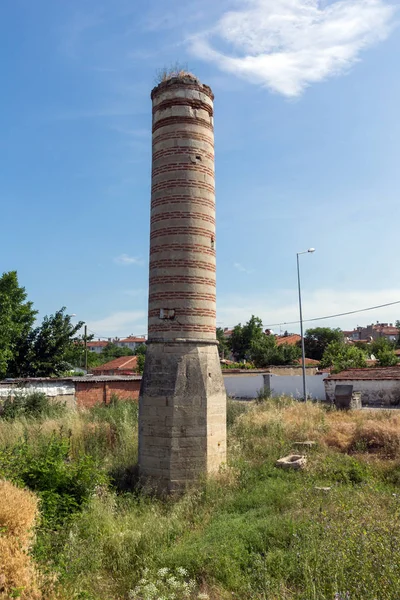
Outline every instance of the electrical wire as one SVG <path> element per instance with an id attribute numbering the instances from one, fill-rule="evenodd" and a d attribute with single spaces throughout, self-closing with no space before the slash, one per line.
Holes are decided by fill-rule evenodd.
<path id="1" fill-rule="evenodd" d="M 374 306 L 356 310 L 339 313 L 325 316 L 321 317 L 317 317 L 309 319 L 303 319 L 303 323 L 312 322 L 330 319 L 369 311 L 386 307 L 395 305 L 400 304 L 400 300 L 392 302 Z M 265 328 L 276 327 L 283 325 L 289 325 L 298 324 L 301 322 L 298 320 L 296 321 L 286 322 L 282 322 L 271 324 L 264 325 Z M 102 336 L 93 331 L 89 329 L 87 330 L 97 338 L 108 340 L 111 336 Z M 144 336 L 147 334 L 140 334 Z"/>
<path id="2" fill-rule="evenodd" d="M 346 312 L 320 317 L 313 318 L 309 319 L 303 319 L 303 323 L 306 322 L 311 322 L 323 320 L 354 314 L 373 310 L 386 307 L 395 305 L 400 304 L 400 300 L 393 302 L 384 304 Z M 276 323 L 263 326 L 267 328 L 276 326 L 283 325 L 299 324 L 301 322 L 299 321 L 286 322 Z"/>

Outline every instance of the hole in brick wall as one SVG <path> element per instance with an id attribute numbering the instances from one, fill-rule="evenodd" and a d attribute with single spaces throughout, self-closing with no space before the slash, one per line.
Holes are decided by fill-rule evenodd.
<path id="1" fill-rule="evenodd" d="M 175 318 L 175 310 L 173 309 L 160 309 L 159 318 L 163 320 L 171 320 Z"/>
<path id="2" fill-rule="evenodd" d="M 198 161 L 202 161 L 202 157 L 200 155 L 196 155 L 196 160 Z"/>

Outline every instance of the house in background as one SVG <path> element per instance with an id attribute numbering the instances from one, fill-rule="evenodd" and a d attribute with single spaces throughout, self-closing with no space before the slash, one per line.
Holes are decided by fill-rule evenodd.
<path id="1" fill-rule="evenodd" d="M 103 341 L 97 340 L 99 341 L 89 341 L 87 342 L 87 346 L 88 350 L 100 354 L 106 346 L 107 346 L 109 342 L 107 341 Z"/>
<path id="2" fill-rule="evenodd" d="M 348 341 L 353 342 L 358 341 L 368 343 L 377 339 L 384 337 L 390 341 L 397 341 L 400 334 L 400 330 L 391 323 L 378 323 L 374 324 L 371 324 L 365 327 L 358 327 L 351 331 L 343 331 L 344 336 Z"/>
<path id="3" fill-rule="evenodd" d="M 139 346 L 146 343 L 146 339 L 145 337 L 141 337 L 129 336 L 129 337 L 122 339 L 116 339 L 114 342 L 117 346 L 125 348 L 128 348 L 133 351 Z"/>
<path id="4" fill-rule="evenodd" d="M 124 356 L 112 360 L 98 367 L 95 367 L 90 370 L 90 373 L 97 376 L 132 375 L 137 374 L 137 356 Z"/>

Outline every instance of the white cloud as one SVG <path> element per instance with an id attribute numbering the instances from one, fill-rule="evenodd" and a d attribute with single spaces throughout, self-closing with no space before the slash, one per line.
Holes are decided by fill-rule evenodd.
<path id="1" fill-rule="evenodd" d="M 114 262 L 119 265 L 124 266 L 136 265 L 141 266 L 144 264 L 144 260 L 139 257 L 132 257 L 126 254 L 122 254 L 117 257 L 114 258 Z"/>
<path id="2" fill-rule="evenodd" d="M 245 323 L 253 314 L 261 318 L 265 327 L 269 325 L 282 324 L 282 330 L 288 329 L 293 332 L 299 332 L 299 324 L 288 325 L 284 324 L 299 320 L 297 289 L 291 290 L 277 290 L 268 294 L 248 294 L 229 296 L 219 295 L 217 301 L 217 319 L 221 326 L 230 327 L 240 322 Z M 304 320 L 357 310 L 393 302 L 400 301 L 400 289 L 372 290 L 350 290 L 320 289 L 311 292 L 304 290 L 302 295 L 303 315 Z M 400 304 L 393 306 L 341 317 L 311 322 L 305 322 L 305 328 L 321 326 L 338 327 L 345 329 L 351 329 L 359 325 L 365 325 L 376 321 L 393 322 L 400 318 Z M 279 325 L 271 328 L 279 334 L 280 329 Z"/>
<path id="3" fill-rule="evenodd" d="M 90 332 L 94 332 L 96 337 L 128 336 L 131 332 L 135 332 L 135 335 L 139 335 L 144 334 L 147 330 L 147 315 L 146 311 L 135 310 L 137 311 L 121 311 L 113 313 L 106 317 L 95 321 L 88 322 L 88 328 Z"/>
<path id="4" fill-rule="evenodd" d="M 191 49 L 197 57 L 216 63 L 220 69 L 227 71 L 289 97 L 299 96 L 308 85 L 345 72 L 359 59 L 359 54 L 368 47 L 388 37 L 396 8 L 383 0 L 339 0 L 327 3 L 319 0 L 244 0 L 242 9 L 225 13 L 213 29 L 197 35 L 190 40 Z M 225 51 L 217 49 L 216 44 L 224 47 Z"/>
<path id="5" fill-rule="evenodd" d="M 250 274 L 254 272 L 253 270 L 250 270 L 245 267 L 240 263 L 234 263 L 234 268 L 241 272 L 248 274 Z"/>

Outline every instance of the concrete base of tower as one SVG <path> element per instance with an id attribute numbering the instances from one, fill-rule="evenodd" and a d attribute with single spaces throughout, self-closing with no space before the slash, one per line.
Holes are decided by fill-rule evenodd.
<path id="1" fill-rule="evenodd" d="M 140 476 L 159 491 L 164 492 L 180 491 L 200 477 L 217 471 L 226 460 L 226 393 L 216 344 L 194 340 L 183 340 L 178 342 L 148 342 L 145 365 L 139 401 L 139 468 Z"/>

